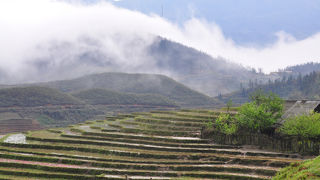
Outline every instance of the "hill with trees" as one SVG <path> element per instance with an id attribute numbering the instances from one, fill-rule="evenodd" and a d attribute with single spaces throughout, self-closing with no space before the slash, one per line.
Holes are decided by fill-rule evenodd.
<path id="1" fill-rule="evenodd" d="M 292 76 L 297 77 L 295 76 L 301 75 L 303 76 L 311 73 L 315 71 L 315 72 L 319 72 L 320 70 L 320 63 L 314 62 L 307 62 L 309 63 L 302 64 L 291 66 L 289 66 L 284 69 L 278 71 L 279 74 L 282 74 L 282 76 L 288 76 L 286 77 Z"/>
<path id="2" fill-rule="evenodd" d="M 154 64 L 156 64 L 157 69 L 162 70 L 159 72 L 169 72 L 170 77 L 174 77 L 177 81 L 182 83 L 193 89 L 213 97 L 219 94 L 231 93 L 239 89 L 240 86 L 247 87 L 249 83 L 249 80 L 253 80 L 257 79 L 258 82 L 264 83 L 268 82 L 268 78 L 272 80 L 279 78 L 279 74 L 273 74 L 267 75 L 263 73 L 261 69 L 257 70 L 252 68 L 248 68 L 243 66 L 226 60 L 226 59 L 219 57 L 212 57 L 209 55 L 196 49 L 165 39 L 158 37 L 148 49 L 148 54 L 153 58 Z"/>
<path id="3" fill-rule="evenodd" d="M 281 98 L 288 99 L 301 99 L 316 100 L 320 99 L 320 72 L 313 72 L 304 76 L 300 75 L 296 77 L 291 76 L 287 77 L 284 76 L 282 79 L 275 80 L 274 82 L 269 81 L 269 83 L 264 85 L 257 85 L 247 89 L 244 88 L 236 92 L 229 94 L 218 96 L 217 99 L 226 102 L 231 98 L 233 102 L 240 103 L 247 102 L 251 93 L 255 91 L 260 89 L 266 92 L 272 92 L 278 94 Z"/>

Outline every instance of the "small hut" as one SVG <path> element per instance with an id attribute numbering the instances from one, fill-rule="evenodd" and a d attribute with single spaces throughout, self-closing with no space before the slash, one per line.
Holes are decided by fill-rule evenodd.
<path id="1" fill-rule="evenodd" d="M 282 120 L 278 123 L 283 124 L 286 118 L 288 118 L 304 114 L 307 114 L 313 111 L 319 113 L 320 113 L 320 101 L 312 100 L 289 100 L 285 101 L 284 113 L 282 117 Z"/>

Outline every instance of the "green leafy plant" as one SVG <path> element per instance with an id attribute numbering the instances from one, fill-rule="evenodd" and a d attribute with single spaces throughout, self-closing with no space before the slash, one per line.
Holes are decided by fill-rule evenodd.
<path id="1" fill-rule="evenodd" d="M 230 134 L 235 134 L 238 128 L 237 123 L 235 118 L 234 118 L 229 114 L 220 114 L 218 118 L 215 121 L 215 126 L 218 131 L 225 134 L 232 135 Z"/>
<path id="2" fill-rule="evenodd" d="M 207 129 L 211 129 L 215 126 L 212 125 L 214 125 L 213 120 L 209 119 L 205 124 L 205 125 Z"/>
<path id="3" fill-rule="evenodd" d="M 239 112 L 236 117 L 238 121 L 241 128 L 252 132 L 256 132 L 260 133 L 263 132 L 274 125 L 277 121 L 282 116 L 283 112 L 283 100 L 273 93 L 266 94 L 261 91 L 257 91 L 251 95 L 251 102 L 245 104 L 240 107 Z"/>
<path id="4" fill-rule="evenodd" d="M 311 112 L 313 113 L 307 114 L 305 114 L 287 119 L 284 123 L 280 129 L 280 132 L 287 135 L 295 135 L 305 137 L 313 137 L 320 136 L 320 114 Z"/>

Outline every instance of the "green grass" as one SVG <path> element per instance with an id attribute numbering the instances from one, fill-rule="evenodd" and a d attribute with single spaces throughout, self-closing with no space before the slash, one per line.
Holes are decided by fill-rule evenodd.
<path id="1" fill-rule="evenodd" d="M 320 156 L 318 156 L 318 157 L 312 160 L 307 160 L 305 161 L 292 163 L 291 165 L 281 170 L 273 179 L 274 180 L 288 179 L 293 180 L 305 180 L 303 179 L 313 180 L 320 179 Z"/>

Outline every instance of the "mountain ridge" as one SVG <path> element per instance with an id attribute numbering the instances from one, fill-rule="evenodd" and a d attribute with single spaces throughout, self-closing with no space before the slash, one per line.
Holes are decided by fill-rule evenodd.
<path id="1" fill-rule="evenodd" d="M 193 90 L 182 84 L 166 76 L 162 75 L 147 74 L 137 73 L 133 74 L 123 73 L 116 72 L 118 73 L 107 72 L 107 73 L 94 74 L 81 77 L 70 80 L 55 81 L 51 82 L 43 83 L 39 83 L 36 85 L 43 86 L 58 89 L 64 92 L 70 93 L 81 90 L 96 89 L 107 89 L 113 91 L 125 93 L 146 94 L 157 94 L 165 97 L 176 102 L 181 106 L 190 106 L 213 105 L 218 103 L 210 97 Z"/>
<path id="2" fill-rule="evenodd" d="M 95 38 L 87 37 L 80 37 L 75 41 L 63 41 L 47 42 L 40 46 L 42 51 L 39 51 L 39 56 L 29 60 L 28 67 L 31 71 L 22 76 L 7 74 L 0 69 L 0 82 L 5 82 L 14 77 L 19 78 L 15 82 L 43 82 L 57 80 L 72 79 L 91 74 L 118 71 L 116 72 L 133 73 L 161 74 L 168 76 L 185 85 L 193 89 L 213 97 L 219 94 L 229 93 L 239 89 L 241 85 L 246 87 L 250 79 L 258 79 L 258 81 L 267 82 L 268 79 L 275 79 L 274 75 L 265 75 L 256 71 L 228 61 L 220 57 L 214 58 L 205 53 L 179 43 L 157 36 L 152 36 L 147 38 L 135 37 L 117 37 L 109 41 L 115 41 L 117 47 L 116 51 L 111 47 L 104 45 L 104 39 Z"/>

